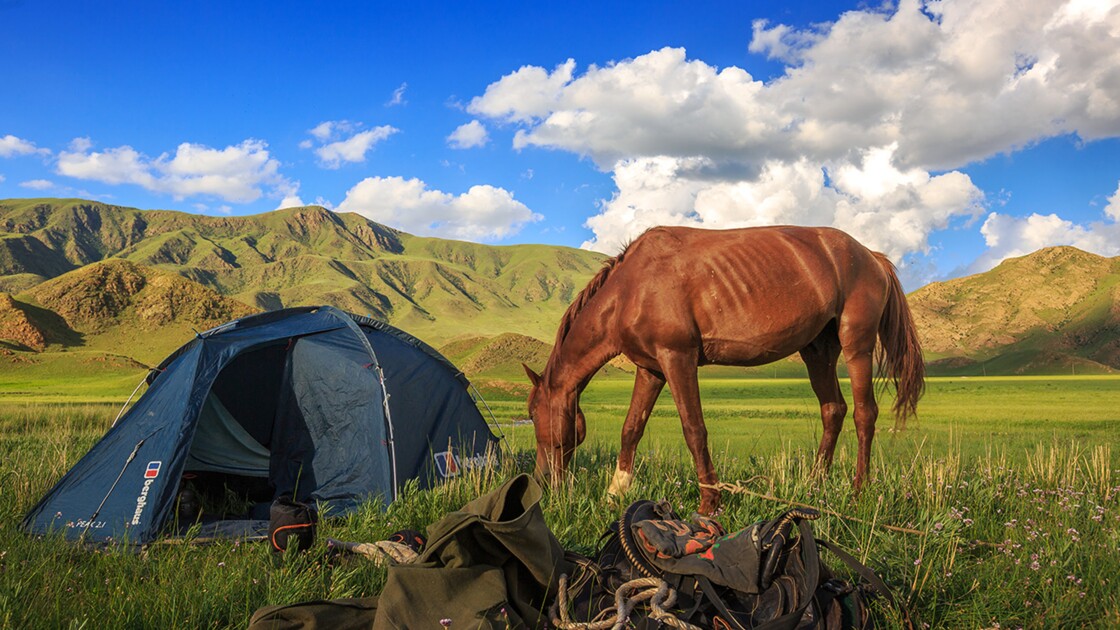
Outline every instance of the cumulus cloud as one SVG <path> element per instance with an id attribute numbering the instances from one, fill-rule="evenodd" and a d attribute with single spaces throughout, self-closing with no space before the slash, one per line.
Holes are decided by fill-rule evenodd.
<path id="1" fill-rule="evenodd" d="M 518 201 L 505 189 L 484 185 L 473 186 L 465 193 L 457 195 L 431 189 L 421 180 L 396 177 L 371 177 L 363 180 L 349 190 L 345 198 L 336 208 L 338 212 L 355 212 L 373 220 L 414 234 L 458 239 L 487 241 L 503 239 L 516 233 L 527 223 L 539 221 L 543 218 Z"/>
<path id="2" fill-rule="evenodd" d="M 1042 0 L 1025 5 L 1007 0 L 984 2 L 903 0 L 896 9 L 849 11 L 831 24 L 802 29 L 756 21 L 749 50 L 787 63 L 784 75 L 765 83 L 738 67 L 717 68 L 671 47 L 579 72 L 573 59 L 549 69 L 527 65 L 497 80 L 467 106 L 474 115 L 517 127 L 513 147 L 552 147 L 585 156 L 613 176 L 617 190 L 586 223 L 595 235 L 584 246 L 610 252 L 650 225 L 668 223 L 722 227 L 776 223 L 821 223 L 844 228 L 900 261 L 905 254 L 927 251 L 931 232 L 983 214 L 984 195 L 959 168 L 1051 137 L 1072 134 L 1085 141 L 1120 135 L 1120 7 L 1115 0 Z"/>
<path id="3" fill-rule="evenodd" d="M 1108 203 L 1104 210 L 1105 215 L 1109 217 L 1112 221 L 1120 222 L 1120 182 L 1118 182 L 1117 190 L 1108 199 Z"/>
<path id="4" fill-rule="evenodd" d="M 4 158 L 35 154 L 46 155 L 50 154 L 49 150 L 39 148 L 32 142 L 9 134 L 0 137 L 0 157 Z"/>
<path id="5" fill-rule="evenodd" d="M 967 273 L 977 273 L 989 270 L 1006 258 L 1022 256 L 1047 246 L 1068 245 L 1104 256 L 1120 256 L 1120 181 L 1117 189 L 1108 199 L 1100 220 L 1079 224 L 1052 213 L 1045 215 L 1034 213 L 1026 217 L 1018 217 L 995 212 L 989 213 L 980 229 L 988 249 L 966 269 Z"/>
<path id="6" fill-rule="evenodd" d="M 98 151 L 93 150 L 88 140 L 78 139 L 71 143 L 70 150 L 59 152 L 56 169 L 60 175 L 116 185 L 133 184 L 154 192 L 172 195 L 176 199 L 204 195 L 236 203 L 247 203 L 259 199 L 267 189 L 269 194 L 291 187 L 292 183 L 279 174 L 280 163 L 269 155 L 266 142 L 251 139 L 220 149 L 189 143 L 180 143 L 174 154 L 164 153 L 152 159 L 127 145 Z"/>
<path id="7" fill-rule="evenodd" d="M 341 121 L 326 121 L 307 131 L 315 140 L 305 140 L 300 143 L 300 148 L 311 149 L 317 142 L 319 146 L 313 150 L 318 158 L 321 166 L 331 169 L 338 169 L 345 163 L 357 163 L 364 162 L 367 154 L 379 142 L 400 131 L 389 125 L 380 126 L 364 131 L 356 131 L 363 125 L 342 119 Z"/>
<path id="8" fill-rule="evenodd" d="M 477 120 L 473 120 L 470 122 L 462 125 L 455 129 L 447 138 L 449 145 L 453 148 L 460 149 L 464 149 L 481 146 L 485 145 L 489 140 L 488 132 L 485 126 Z"/>
<path id="9" fill-rule="evenodd" d="M 849 231 L 868 245 L 898 260 L 908 253 L 925 250 L 930 233 L 947 227 L 956 216 L 977 216 L 982 210 L 983 194 L 966 175 L 956 172 L 933 176 L 920 169 L 899 170 L 891 164 L 892 146 L 867 151 L 858 160 L 829 163 L 823 167 L 806 158 L 795 161 L 772 160 L 762 165 L 758 173 L 747 179 L 712 179 L 718 165 L 709 158 L 686 159 L 666 157 L 636 159 L 619 164 L 613 172 L 618 193 L 602 204 L 600 213 L 586 221 L 597 237 L 584 243 L 584 247 L 614 253 L 638 233 L 656 225 L 685 225 L 697 227 L 732 228 L 780 224 L 831 225 Z"/>
<path id="10" fill-rule="evenodd" d="M 298 193 L 300 186 L 298 182 L 286 182 L 277 187 L 277 193 L 282 196 L 276 210 L 293 207 L 301 207 L 306 205 L 300 197 Z"/>
<path id="11" fill-rule="evenodd" d="M 54 187 L 54 183 L 48 180 L 42 179 L 36 179 L 32 180 L 24 181 L 19 184 L 22 187 L 34 190 L 46 190 Z"/>
<path id="12" fill-rule="evenodd" d="M 1113 219 L 1085 224 L 1074 223 L 1055 214 L 1042 215 L 1034 213 L 1026 217 L 1017 217 L 993 212 L 989 214 L 980 229 L 988 249 L 967 269 L 967 273 L 978 273 L 990 269 L 1006 258 L 1022 256 L 1044 247 L 1060 245 L 1068 245 L 1104 256 L 1120 256 L 1120 224 Z"/>

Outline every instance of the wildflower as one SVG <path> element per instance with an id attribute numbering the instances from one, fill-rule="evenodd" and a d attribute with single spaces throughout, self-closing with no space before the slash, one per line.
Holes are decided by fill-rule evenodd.
<path id="1" fill-rule="evenodd" d="M 918 558 L 914 560 L 914 566 L 919 566 L 921 563 L 921 558 Z"/>
<path id="2" fill-rule="evenodd" d="M 440 621 L 440 625 L 444 627 L 450 627 L 453 621 L 449 618 L 442 618 Z"/>
<path id="3" fill-rule="evenodd" d="M 225 562 L 220 562 L 216 565 L 219 567 L 225 567 Z"/>

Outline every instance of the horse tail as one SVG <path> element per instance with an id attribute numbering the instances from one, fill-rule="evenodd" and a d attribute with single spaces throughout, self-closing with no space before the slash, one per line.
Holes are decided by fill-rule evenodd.
<path id="1" fill-rule="evenodd" d="M 893 383 L 896 395 L 893 410 L 896 420 L 896 428 L 905 428 L 906 420 L 916 414 L 917 404 L 925 390 L 925 367 L 920 343 L 912 315 L 894 266 L 885 255 L 875 252 L 876 258 L 888 276 L 889 286 L 885 309 L 879 324 L 879 344 L 877 352 L 877 362 L 879 366 L 879 378 L 888 379 Z"/>

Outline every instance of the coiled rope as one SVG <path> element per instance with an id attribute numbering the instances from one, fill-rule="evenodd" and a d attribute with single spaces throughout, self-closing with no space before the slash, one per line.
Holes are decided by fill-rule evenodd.
<path id="1" fill-rule="evenodd" d="M 679 618 L 667 610 L 676 603 L 677 592 L 664 581 L 656 578 L 641 578 L 629 581 L 619 586 L 615 592 L 615 605 L 600 612 L 596 618 L 587 622 L 572 621 L 569 612 L 568 587 L 568 577 L 564 573 L 559 580 L 559 595 L 550 610 L 553 625 L 560 630 L 624 630 L 634 609 L 641 603 L 648 600 L 651 611 L 648 617 L 672 627 L 684 630 L 704 630 Z"/>

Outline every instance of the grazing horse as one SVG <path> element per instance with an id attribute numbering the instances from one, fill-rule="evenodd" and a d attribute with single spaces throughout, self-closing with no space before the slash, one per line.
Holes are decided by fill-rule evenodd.
<path id="1" fill-rule="evenodd" d="M 587 433 L 578 397 L 599 368 L 616 355 L 624 355 L 637 366 L 634 389 L 622 432 L 620 453 L 609 493 L 620 496 L 630 486 L 636 449 L 656 400 L 667 382 L 681 418 L 684 437 L 704 486 L 719 482 L 709 454 L 699 394 L 697 368 L 706 364 L 756 366 L 800 352 L 821 409 L 823 432 L 816 460 L 817 471 L 828 470 L 847 408 L 836 374 L 838 357 L 843 353 L 850 377 L 859 455 L 853 485 L 857 491 L 866 479 L 878 410 L 873 383 L 873 359 L 878 359 L 881 375 L 892 380 L 897 395 L 893 410 L 898 422 L 913 414 L 924 389 L 924 365 L 912 318 L 893 265 L 884 255 L 869 250 L 844 232 L 829 228 L 780 226 L 724 230 L 660 227 L 648 230 L 604 266 L 576 298 L 563 316 L 550 357 L 540 376 L 524 365 L 533 385 L 528 402 L 537 440 L 537 473 L 555 482 L 563 477 L 574 451 Z M 713 513 L 720 505 L 719 490 L 702 486 L 700 512 Z"/>

